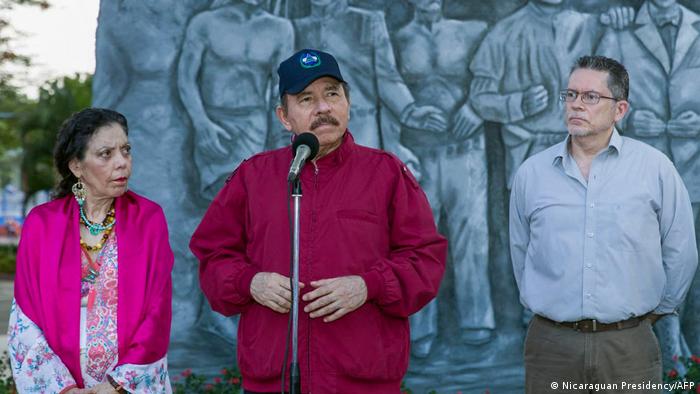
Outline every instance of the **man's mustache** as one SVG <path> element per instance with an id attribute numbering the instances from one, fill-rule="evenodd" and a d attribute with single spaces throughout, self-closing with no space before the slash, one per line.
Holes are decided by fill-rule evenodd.
<path id="1" fill-rule="evenodd" d="M 567 116 L 566 115 L 567 120 L 571 120 L 572 118 L 576 118 L 584 120 L 587 120 L 587 117 L 585 113 L 575 112 L 571 112 L 566 114 Z"/>
<path id="2" fill-rule="evenodd" d="M 333 117 L 329 115 L 321 115 L 313 121 L 310 127 L 311 132 L 312 131 L 321 126 L 325 124 L 331 124 L 329 125 L 339 126 L 339 121 Z"/>

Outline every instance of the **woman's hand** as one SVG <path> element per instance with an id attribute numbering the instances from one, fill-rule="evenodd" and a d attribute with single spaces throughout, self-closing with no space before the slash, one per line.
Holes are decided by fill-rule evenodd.
<path id="1" fill-rule="evenodd" d="M 92 389 L 87 389 L 73 388 L 63 393 L 66 394 L 89 394 L 93 393 Z"/>
<path id="2" fill-rule="evenodd" d="M 87 393 L 94 394 L 113 394 L 117 393 L 113 386 L 109 383 L 107 382 L 103 382 L 91 388 L 89 392 Z"/>

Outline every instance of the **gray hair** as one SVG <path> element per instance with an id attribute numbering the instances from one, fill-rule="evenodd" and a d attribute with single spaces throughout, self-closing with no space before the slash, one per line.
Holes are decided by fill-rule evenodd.
<path id="1" fill-rule="evenodd" d="M 612 93 L 613 97 L 619 100 L 627 100 L 629 93 L 629 77 L 626 68 L 616 60 L 602 56 L 582 56 L 575 63 L 571 70 L 571 74 L 578 69 L 587 69 L 609 73 L 607 83 L 608 87 Z"/>

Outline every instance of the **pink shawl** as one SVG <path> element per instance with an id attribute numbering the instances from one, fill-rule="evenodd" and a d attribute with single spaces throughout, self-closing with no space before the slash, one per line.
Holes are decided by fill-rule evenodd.
<path id="1" fill-rule="evenodd" d="M 81 265 L 79 239 L 79 206 L 71 195 L 39 206 L 33 209 L 26 218 L 18 250 L 14 296 L 22 311 L 42 330 L 49 345 L 71 372 L 79 387 L 84 387 L 80 369 L 80 307 Z M 171 274 L 174 258 L 169 244 L 167 226 L 162 209 L 155 203 L 128 191 L 116 199 L 115 208 L 118 255 L 118 293 L 117 326 L 119 357 L 118 364 L 147 364 L 155 362 L 166 355 L 170 335 L 172 285 Z"/>

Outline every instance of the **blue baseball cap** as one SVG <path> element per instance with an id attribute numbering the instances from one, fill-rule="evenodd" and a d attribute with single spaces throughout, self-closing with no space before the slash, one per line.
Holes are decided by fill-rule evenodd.
<path id="1" fill-rule="evenodd" d="M 297 94 L 304 90 L 307 86 L 317 79 L 326 76 L 330 76 L 341 82 L 345 82 L 341 74 L 337 61 L 331 54 L 321 51 L 313 49 L 304 49 L 297 52 L 280 64 L 277 71 L 279 76 L 279 93 L 281 98 L 286 94 Z"/>

